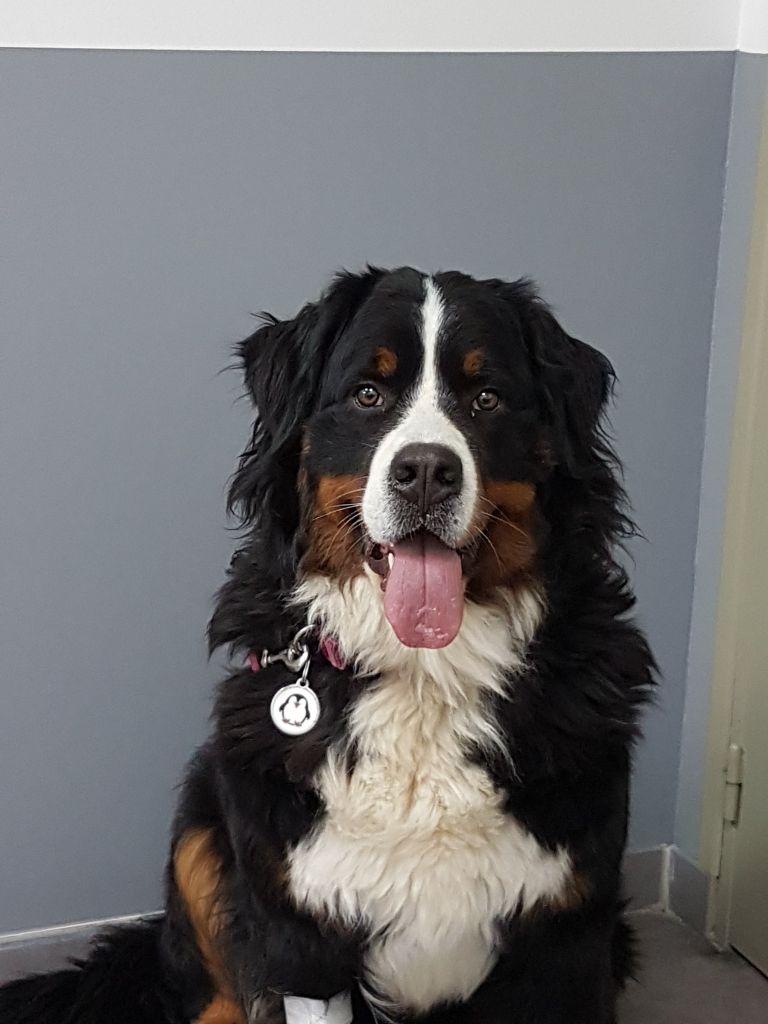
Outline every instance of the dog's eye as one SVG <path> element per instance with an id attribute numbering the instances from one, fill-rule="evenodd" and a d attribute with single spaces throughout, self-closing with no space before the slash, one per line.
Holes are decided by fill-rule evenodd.
<path id="1" fill-rule="evenodd" d="M 372 385 L 364 385 L 357 390 L 354 397 L 357 405 L 363 408 L 373 408 L 383 404 L 383 397 L 379 391 Z"/>
<path id="2" fill-rule="evenodd" d="M 486 412 L 493 411 L 498 407 L 499 401 L 499 395 L 495 391 L 487 389 L 479 393 L 474 400 L 472 404 L 474 410 Z"/>

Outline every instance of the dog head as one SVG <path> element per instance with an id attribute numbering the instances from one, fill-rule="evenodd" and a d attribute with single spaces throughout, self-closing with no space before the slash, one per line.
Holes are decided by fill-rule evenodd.
<path id="1" fill-rule="evenodd" d="M 292 321 L 269 320 L 239 347 L 246 380 L 258 414 L 252 441 L 232 486 L 231 499 L 247 523 L 255 523 L 271 557 L 290 574 L 324 573 L 343 582 L 364 572 L 381 585 L 386 616 L 403 645 L 440 648 L 452 642 L 460 627 L 465 599 L 492 599 L 494 593 L 535 577 L 552 542 L 581 534 L 598 548 L 622 528 L 612 454 L 598 425 L 614 374 L 605 356 L 564 332 L 528 282 L 481 281 L 453 271 L 429 276 L 410 268 L 339 275 L 318 302 L 307 304 Z"/>

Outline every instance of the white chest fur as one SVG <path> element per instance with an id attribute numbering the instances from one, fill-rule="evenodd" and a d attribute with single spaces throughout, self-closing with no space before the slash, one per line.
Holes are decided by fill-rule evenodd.
<path id="1" fill-rule="evenodd" d="M 500 795 L 485 772 L 466 758 L 467 745 L 498 742 L 485 710 L 487 695 L 503 686 L 502 672 L 521 664 L 525 644 L 538 616 L 538 604 L 532 599 L 513 629 L 509 608 L 492 610 L 469 606 L 459 638 L 445 651 L 408 651 L 400 646 L 383 620 L 374 634 L 362 630 L 363 647 L 350 641 L 360 634 L 346 617 L 358 618 L 363 603 L 376 619 L 377 593 L 362 579 L 345 595 L 321 580 L 305 584 L 303 599 L 313 585 L 313 614 L 319 613 L 363 671 L 382 673 L 355 705 L 349 728 L 358 752 L 354 772 L 347 772 L 343 750 L 332 749 L 315 780 L 327 812 L 321 824 L 291 854 L 290 887 L 298 905 L 352 924 L 363 920 L 372 935 L 365 963 L 369 986 L 387 1002 L 417 1011 L 443 1001 L 468 997 L 492 969 L 495 961 L 496 929 L 499 919 L 546 899 L 559 899 L 572 874 L 567 851 L 549 852 L 502 810 Z"/>

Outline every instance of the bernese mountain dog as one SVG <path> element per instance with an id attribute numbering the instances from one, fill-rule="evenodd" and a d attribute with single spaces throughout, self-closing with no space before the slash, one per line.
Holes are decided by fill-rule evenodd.
<path id="1" fill-rule="evenodd" d="M 233 666 L 218 691 L 211 735 L 187 769 L 173 829 L 164 915 L 99 937 L 89 958 L 57 973 L 18 980 L 0 991 L 1 1024 L 340 1024 L 387 1021 L 432 1024 L 615 1024 L 617 996 L 632 967 L 631 935 L 623 916 L 621 869 L 626 836 L 631 750 L 656 671 L 646 642 L 630 618 L 634 598 L 615 549 L 633 530 L 603 417 L 614 377 L 609 361 L 594 348 L 567 335 L 527 281 L 478 280 L 461 273 L 371 269 L 341 274 L 291 321 L 269 318 L 237 349 L 255 411 L 254 429 L 231 486 L 230 500 L 245 529 L 209 625 L 210 649 L 226 648 Z"/>

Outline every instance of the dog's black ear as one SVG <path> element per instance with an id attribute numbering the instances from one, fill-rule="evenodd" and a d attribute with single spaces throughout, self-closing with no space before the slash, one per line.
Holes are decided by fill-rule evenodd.
<path id="1" fill-rule="evenodd" d="M 612 391 L 615 375 L 609 360 L 590 345 L 569 336 L 562 328 L 546 304 L 540 299 L 532 282 L 524 279 L 510 283 L 496 279 L 485 282 L 507 303 L 528 350 L 539 396 L 541 411 L 548 430 L 549 456 L 561 472 L 576 478 L 588 477 L 596 456 L 611 455 L 601 426 L 601 420 Z"/>
<path id="2" fill-rule="evenodd" d="M 494 280 L 487 283 L 506 301 L 528 352 L 535 381 L 544 428 L 542 458 L 550 480 L 543 490 L 550 520 L 558 519 L 560 530 L 587 531 L 593 534 L 595 546 L 604 546 L 635 533 L 634 525 L 626 513 L 626 499 L 621 482 L 621 467 L 604 424 L 604 417 L 615 381 L 614 369 L 608 359 L 593 347 L 568 335 L 527 279 L 512 283 Z"/>
<path id="3" fill-rule="evenodd" d="M 294 319 L 282 321 L 266 316 L 264 325 L 237 346 L 247 388 L 256 409 L 256 416 L 250 445 L 243 454 L 229 492 L 229 506 L 246 526 L 270 516 L 283 535 L 291 535 L 298 523 L 297 482 L 304 425 L 315 409 L 319 386 L 329 352 L 381 275 L 381 271 L 371 268 L 363 274 L 340 273 L 317 302 L 306 304 Z"/>
<path id="4" fill-rule="evenodd" d="M 534 300 L 529 307 L 525 325 L 544 414 L 550 426 L 554 461 L 565 474 L 577 479 L 589 478 L 595 467 L 595 457 L 609 454 L 601 423 L 615 380 L 614 368 L 604 355 L 588 344 L 569 336 L 542 302 Z"/>

